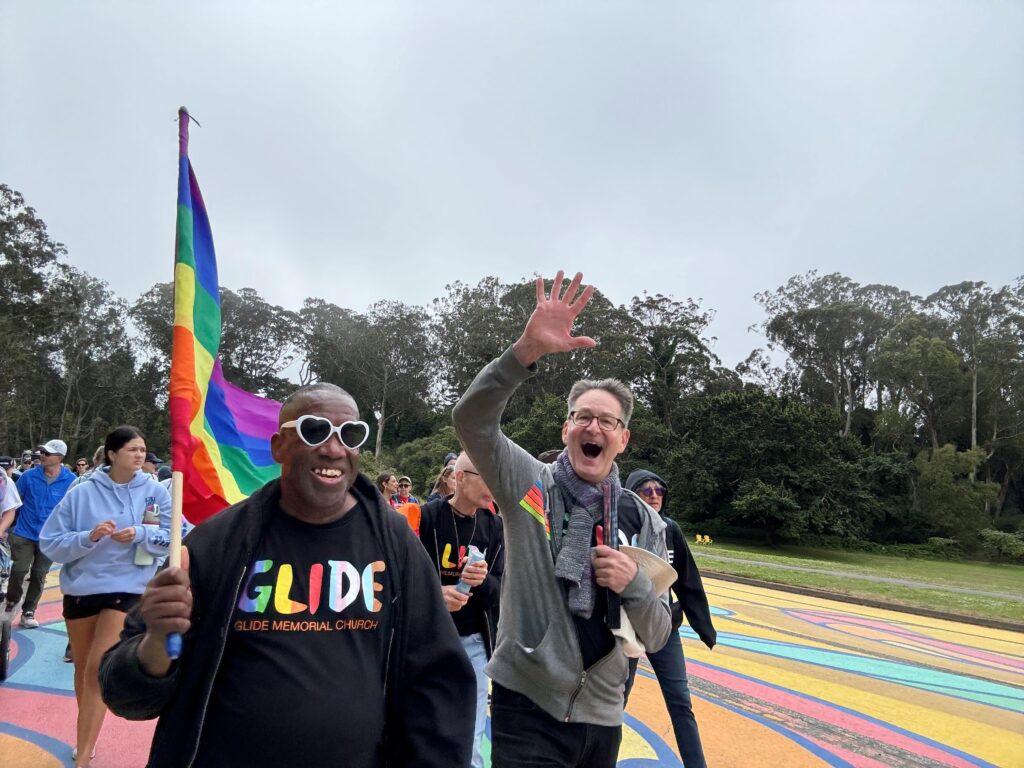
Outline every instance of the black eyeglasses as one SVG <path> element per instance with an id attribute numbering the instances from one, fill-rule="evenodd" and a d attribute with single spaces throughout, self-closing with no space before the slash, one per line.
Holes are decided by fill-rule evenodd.
<path id="1" fill-rule="evenodd" d="M 298 419 L 281 424 L 281 428 L 295 428 L 299 437 L 303 442 L 312 447 L 317 447 L 327 442 L 333 434 L 337 434 L 342 445 L 351 450 L 357 449 L 367 440 L 369 433 L 369 426 L 363 421 L 347 421 L 339 425 L 335 425 L 329 420 L 323 417 L 308 414 L 302 416 Z"/>
<path id="2" fill-rule="evenodd" d="M 400 488 L 411 488 L 411 484 L 409 483 L 399 483 L 398 486 Z"/>
<path id="3" fill-rule="evenodd" d="M 624 428 L 626 427 L 625 422 L 616 417 L 608 415 L 596 416 L 587 412 L 570 411 L 569 415 L 569 420 L 574 424 L 582 428 L 587 428 L 596 419 L 601 430 L 609 432 L 615 430 L 619 424 Z"/>
<path id="4" fill-rule="evenodd" d="M 665 495 L 665 489 L 660 486 L 655 487 L 647 487 L 639 490 L 640 494 L 646 497 L 652 497 L 656 496 L 660 498 Z"/>

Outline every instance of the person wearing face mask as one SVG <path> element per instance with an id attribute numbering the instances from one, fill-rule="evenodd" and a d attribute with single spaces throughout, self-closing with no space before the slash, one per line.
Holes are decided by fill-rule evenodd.
<path id="1" fill-rule="evenodd" d="M 536 371 L 536 362 L 544 355 L 596 345 L 592 338 L 571 336 L 573 323 L 594 292 L 591 286 L 580 291 L 582 275 L 577 274 L 566 289 L 561 271 L 557 274 L 549 297 L 542 279 L 536 280 L 537 305 L 518 341 L 481 371 L 452 411 L 457 436 L 503 512 L 506 560 L 497 646 L 486 669 L 493 682 L 491 718 L 493 768 L 614 768 L 622 736 L 623 690 L 628 672 L 626 651 L 615 632 L 630 624 L 638 641 L 651 652 L 665 645 L 672 629 L 668 603 L 636 560 L 618 549 L 616 518 L 623 503 L 636 512 L 636 540 L 638 547 L 665 556 L 664 521 L 620 484 L 616 459 L 628 445 L 633 399 L 628 387 L 614 379 L 578 381 L 571 389 L 561 435 L 565 448 L 550 465 L 536 459 L 501 433 L 500 417 L 510 396 Z"/>
<path id="2" fill-rule="evenodd" d="M 358 768 L 468 768 L 473 738 L 475 680 L 473 670 L 447 611 L 430 561 L 412 530 L 359 471 L 359 449 L 370 432 L 352 396 L 333 384 L 319 383 L 300 388 L 283 403 L 270 450 L 282 473 L 246 499 L 198 525 L 185 539 L 181 566 L 158 571 L 127 621 L 121 641 L 105 657 L 99 672 L 103 696 L 113 712 L 130 719 L 159 718 L 150 752 L 149 768 L 245 766 L 252 768 L 343 765 Z M 168 633 L 182 634 L 181 658 L 172 662 L 165 649 Z"/>
<path id="3" fill-rule="evenodd" d="M 671 588 L 673 599 L 671 603 L 673 631 L 678 631 L 684 615 L 690 627 L 710 649 L 716 644 L 717 634 L 712 622 L 711 613 L 698 568 L 678 524 L 667 516 L 668 487 L 664 480 L 650 470 L 640 469 L 629 474 L 625 486 L 636 493 L 644 503 L 660 514 L 667 525 L 666 536 L 668 560 L 678 572 L 678 578 Z M 674 636 L 661 650 L 647 653 L 647 657 L 656 675 L 671 719 L 679 753 L 688 768 L 702 768 L 706 765 L 698 726 L 693 712 L 682 643 Z M 627 701 L 636 675 L 637 659 L 631 659 L 629 677 L 624 695 Z"/>

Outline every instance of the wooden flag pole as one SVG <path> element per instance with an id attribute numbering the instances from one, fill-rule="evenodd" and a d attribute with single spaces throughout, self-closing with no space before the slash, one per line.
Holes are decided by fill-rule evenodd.
<path id="1" fill-rule="evenodd" d="M 183 472 L 179 470 L 172 470 L 172 500 L 170 540 L 168 559 L 169 567 L 181 567 L 183 490 Z M 181 653 L 182 641 L 181 635 L 177 633 L 167 635 L 166 644 L 166 653 L 172 659 L 178 659 Z"/>

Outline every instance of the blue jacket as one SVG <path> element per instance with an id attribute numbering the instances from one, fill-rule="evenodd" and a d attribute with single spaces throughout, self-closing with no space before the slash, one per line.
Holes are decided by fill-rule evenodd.
<path id="1" fill-rule="evenodd" d="M 138 470 L 125 489 L 114 484 L 106 470 L 93 472 L 88 481 L 75 487 L 56 508 L 43 527 L 39 539 L 41 551 L 49 558 L 63 564 L 60 575 L 60 586 L 65 595 L 88 595 L 118 592 L 141 594 L 168 550 L 171 503 L 167 490 L 149 474 Z M 120 543 L 107 536 L 94 543 L 89 537 L 93 527 L 106 520 L 113 520 L 118 530 L 134 526 L 136 535 L 131 543 Z M 146 509 L 155 505 L 159 525 L 143 525 L 143 516 Z M 141 549 L 153 556 L 146 565 L 136 564 L 136 549 Z"/>
<path id="2" fill-rule="evenodd" d="M 74 473 L 62 466 L 60 474 L 51 483 L 47 483 L 43 468 L 39 466 L 31 469 L 21 475 L 16 485 L 23 502 L 18 514 L 16 523 L 12 530 L 14 534 L 30 540 L 37 541 L 44 524 L 58 503 L 63 499 L 75 477 Z"/>

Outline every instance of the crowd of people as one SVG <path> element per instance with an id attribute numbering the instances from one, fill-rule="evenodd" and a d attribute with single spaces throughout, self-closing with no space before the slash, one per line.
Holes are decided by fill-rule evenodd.
<path id="1" fill-rule="evenodd" d="M 566 285 L 560 272 L 549 295 L 538 280 L 536 307 L 517 342 L 483 369 L 452 411 L 461 450 L 446 455 L 422 503 L 407 476 L 384 472 L 372 483 L 359 473 L 359 449 L 370 433 L 352 396 L 333 384 L 321 383 L 301 387 L 284 402 L 270 449 L 281 477 L 188 533 L 179 566 L 160 567 L 169 547 L 170 498 L 141 432 L 127 425 L 110 432 L 93 461 L 78 459 L 73 472 L 63 465 L 67 447 L 51 439 L 20 462 L 4 456 L 0 539 L 10 539 L 14 560 L 5 609 L 12 614 L 21 602 L 21 627 L 31 629 L 47 570 L 58 561 L 79 712 L 74 764 L 89 766 L 107 707 L 128 719 L 157 718 L 149 766 L 222 765 L 483 766 L 487 714 L 491 722 L 491 764 L 496 767 L 615 766 L 622 736 L 623 713 L 639 657 L 646 653 L 660 684 L 686 768 L 705 765 L 677 630 L 684 619 L 710 648 L 717 639 L 699 573 L 677 524 L 667 516 L 668 486 L 654 471 L 635 471 L 622 483 L 616 461 L 629 444 L 633 394 L 617 379 L 584 380 L 571 387 L 560 448 L 534 457 L 503 435 L 499 423 L 506 404 L 544 356 L 595 345 L 590 338 L 572 336 L 573 323 L 593 294 L 578 274 Z M 180 658 L 167 654 L 170 634 L 184 637 Z"/>
<path id="2" fill-rule="evenodd" d="M 78 708 L 76 744 L 72 754 L 78 765 L 80 755 L 92 758 L 106 712 L 99 690 L 99 663 L 104 653 L 118 640 L 126 613 L 137 603 L 147 583 L 167 556 L 171 505 L 168 488 L 156 478 L 161 459 L 146 449 L 144 436 L 135 427 L 123 426 L 112 431 L 90 459 L 81 457 L 71 467 L 65 462 L 69 448 L 63 440 L 53 439 L 20 454 L 20 463 L 5 455 L 0 457 L 0 549 L 5 549 L 11 564 L 5 580 L 0 583 L 0 606 L 10 621 L 20 608 L 19 627 L 32 630 L 39 626 L 36 612 L 52 563 L 61 563 L 59 578 L 68 640 L 63 660 L 74 664 L 74 687 Z"/>

